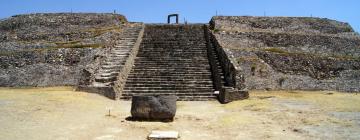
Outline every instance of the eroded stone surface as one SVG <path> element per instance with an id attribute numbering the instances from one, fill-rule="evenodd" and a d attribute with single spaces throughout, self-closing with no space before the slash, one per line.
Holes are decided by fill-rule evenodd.
<path id="1" fill-rule="evenodd" d="M 278 89 L 293 90 L 301 89 L 306 90 L 333 90 L 351 92 L 356 92 L 360 91 L 360 81 L 359 77 L 360 69 L 359 65 L 360 61 L 360 50 L 358 46 L 360 45 L 360 36 L 353 30 L 349 24 L 342 22 L 327 19 L 306 17 L 302 18 L 292 17 L 252 17 L 230 16 L 228 17 L 213 17 L 211 24 L 215 37 L 235 67 L 238 76 L 244 76 L 246 86 L 249 90 L 254 89 L 265 89 L 280 90 Z"/>
<path id="2" fill-rule="evenodd" d="M 176 113 L 176 103 L 177 97 L 173 95 L 174 96 L 133 96 L 132 101 L 131 112 L 132 116 L 134 119 L 147 120 L 172 120 L 174 117 Z"/>

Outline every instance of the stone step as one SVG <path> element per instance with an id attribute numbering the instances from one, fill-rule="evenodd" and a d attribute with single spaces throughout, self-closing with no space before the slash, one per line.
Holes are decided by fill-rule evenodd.
<path id="1" fill-rule="evenodd" d="M 132 70 L 132 72 L 136 72 L 139 74 L 147 74 L 145 75 L 154 74 L 192 74 L 207 74 L 211 73 L 211 71 L 209 67 L 187 67 L 163 66 L 154 66 L 148 67 L 144 66 L 140 67 L 139 65 L 134 65 L 134 67 Z"/>
<path id="2" fill-rule="evenodd" d="M 119 69 L 112 69 L 106 68 L 108 69 L 100 69 L 98 73 L 107 73 L 118 72 L 121 70 Z"/>
<path id="3" fill-rule="evenodd" d="M 160 72 L 154 71 L 156 72 L 139 72 L 135 74 L 129 74 L 129 76 L 159 76 L 168 75 L 179 76 L 177 75 L 186 76 L 194 76 L 198 75 L 205 76 L 203 75 L 207 76 L 211 76 L 212 74 L 208 72 L 201 72 L 203 73 L 197 72 L 191 72 L 193 73 L 189 72 Z"/>
<path id="4" fill-rule="evenodd" d="M 124 49 L 131 50 L 135 43 L 136 42 L 131 42 L 131 44 L 129 43 L 130 44 L 125 44 L 129 42 L 130 41 L 128 41 L 124 42 L 119 42 L 112 48 L 115 49 L 120 49 L 120 48 Z"/>
<path id="5" fill-rule="evenodd" d="M 213 101 L 217 100 L 217 96 L 213 95 L 211 96 L 178 96 L 177 102 L 178 101 Z M 120 96 L 120 99 L 125 100 L 131 100 L 131 99 L 133 95 L 128 95 L 126 96 Z M 139 95 L 138 93 L 137 95 Z"/>
<path id="6" fill-rule="evenodd" d="M 182 54 L 182 56 L 177 56 L 180 57 L 184 57 L 189 56 L 198 55 L 202 57 L 207 57 L 207 54 L 209 53 L 202 51 L 203 52 L 198 51 L 200 52 L 194 52 L 191 50 L 186 50 L 181 52 L 177 51 L 172 51 L 171 49 L 167 51 L 163 50 L 165 51 L 156 51 L 140 52 L 137 54 L 142 55 L 159 55 L 160 58 L 163 55 L 177 55 Z"/>
<path id="7" fill-rule="evenodd" d="M 176 54 L 166 53 L 160 53 L 156 54 L 154 53 L 152 54 L 138 54 L 137 57 L 150 57 L 148 58 L 155 57 L 161 58 L 166 57 L 180 57 L 187 58 L 200 57 L 204 57 L 204 58 L 208 55 L 206 54 L 192 54 L 180 53 Z"/>
<path id="8" fill-rule="evenodd" d="M 101 64 L 108 65 L 124 65 L 125 63 L 126 62 L 111 59 L 109 59 L 103 63 Z"/>
<path id="9" fill-rule="evenodd" d="M 107 59 L 109 61 L 127 61 L 125 60 L 129 57 L 126 55 L 120 55 L 110 54 Z"/>
<path id="10" fill-rule="evenodd" d="M 206 51 L 206 46 L 194 45 L 178 44 L 159 44 L 155 45 L 155 44 L 153 45 L 141 44 L 140 48 L 145 50 L 146 51 L 157 50 L 161 51 L 165 50 L 178 49 L 183 49 L 184 51 L 188 50 L 201 51 Z"/>
<path id="11" fill-rule="evenodd" d="M 198 37 L 202 35 L 196 36 L 180 36 L 176 37 L 162 36 L 149 36 L 145 35 L 144 40 L 144 42 L 154 43 L 155 41 L 155 43 L 160 42 L 160 43 L 163 42 L 198 42 L 205 43 L 205 39 L 203 38 Z"/>
<path id="12" fill-rule="evenodd" d="M 131 70 L 131 74 L 137 75 L 135 74 L 137 73 L 156 72 L 161 72 L 165 74 L 176 75 L 177 72 L 182 72 L 187 74 L 177 74 L 180 75 L 191 75 L 195 73 L 196 72 L 200 72 L 204 75 L 207 74 L 211 74 L 211 71 L 209 70 L 182 70 L 184 69 L 180 70 L 173 70 L 161 69 L 163 70 L 155 69 L 133 69 Z M 160 75 L 159 73 L 158 75 Z"/>
<path id="13" fill-rule="evenodd" d="M 149 83 L 139 84 L 140 83 L 133 84 L 128 82 L 127 81 L 126 86 L 131 87 L 196 87 L 200 86 L 202 87 L 213 88 L 213 87 L 212 83 L 208 82 L 210 83 L 185 83 L 187 84 L 183 83 L 176 83 L 170 84 L 166 83 L 158 84 Z"/>
<path id="14" fill-rule="evenodd" d="M 95 87 L 108 87 L 113 86 L 114 83 L 112 82 L 108 82 L 104 83 L 100 82 L 93 82 L 92 86 L 93 85 Z"/>
<path id="15" fill-rule="evenodd" d="M 176 63 L 185 64 L 209 64 L 209 61 L 206 59 L 201 59 L 197 58 L 191 59 L 177 59 L 175 58 L 171 59 L 165 58 L 161 59 L 157 58 L 147 58 L 141 57 L 141 58 L 137 56 L 135 59 L 135 64 L 145 63 L 154 64 L 158 64 L 156 63 L 163 64 L 178 64 Z"/>
<path id="16" fill-rule="evenodd" d="M 212 87 L 125 87 L 124 90 L 135 91 L 133 90 L 138 91 L 142 91 L 147 90 L 145 91 L 154 90 L 160 90 L 158 91 L 167 90 L 193 90 L 191 91 L 200 90 L 210 90 L 208 89 L 212 90 Z"/>
<path id="17" fill-rule="evenodd" d="M 191 73 L 155 73 L 157 74 L 151 73 L 143 73 L 129 74 L 129 77 L 210 77 L 212 76 L 211 72 L 206 73 L 197 74 Z"/>
<path id="18" fill-rule="evenodd" d="M 172 92 L 168 92 L 152 93 L 148 92 L 144 93 L 133 93 L 123 92 L 122 96 L 136 96 L 143 95 L 147 96 L 154 95 L 176 95 L 178 97 L 184 96 L 188 96 L 197 97 L 195 96 L 201 97 L 205 96 L 210 97 L 215 97 L 219 94 L 215 94 L 212 90 L 211 92 L 200 92 L 186 93 Z"/>
<path id="19" fill-rule="evenodd" d="M 131 79 L 127 79 L 126 83 L 130 85 L 137 85 L 135 84 L 141 85 L 145 84 L 146 85 L 155 85 L 172 84 L 180 84 L 178 85 L 187 84 L 202 84 L 206 85 L 207 84 L 211 84 L 214 82 L 210 79 L 205 79 L 189 80 L 179 79 L 181 80 L 174 79 L 170 81 L 169 80 L 159 79 L 153 79 L 146 81 L 142 80 L 144 79 L 137 78 L 133 78 Z"/>
<path id="20" fill-rule="evenodd" d="M 150 79 L 162 79 L 167 80 L 165 79 L 170 80 L 183 79 L 192 80 L 207 79 L 213 78 L 210 76 L 130 76 L 127 78 L 132 79 L 141 79 L 145 80 Z"/>
<path id="21" fill-rule="evenodd" d="M 180 69 L 189 70 L 210 70 L 210 66 L 205 66 L 207 67 L 203 66 L 202 67 L 188 66 L 176 66 L 172 65 L 172 66 L 163 67 L 160 65 L 156 65 L 152 66 L 148 65 L 134 65 L 137 67 L 133 69 L 166 69 L 173 70 L 171 69 L 182 70 Z"/>
<path id="22" fill-rule="evenodd" d="M 119 46 L 133 46 L 135 43 L 135 41 L 126 41 L 122 42 L 118 42 L 118 44 L 114 47 Z"/>
<path id="23" fill-rule="evenodd" d="M 181 52 L 190 51 L 195 53 L 198 52 L 206 52 L 206 50 L 204 50 L 201 48 L 188 48 L 190 49 L 184 48 L 180 48 L 180 47 L 178 48 L 141 48 L 141 52 L 160 52 L 169 50 L 169 49 L 173 52 Z"/>
<path id="24" fill-rule="evenodd" d="M 128 79 L 129 81 L 133 80 L 132 81 L 146 80 L 153 81 L 159 80 L 170 81 L 182 80 L 193 81 L 203 81 L 207 79 L 209 79 L 212 77 L 210 76 L 201 76 L 203 77 L 199 76 L 194 77 L 186 76 L 183 77 L 179 76 L 181 77 L 173 76 L 159 76 L 155 77 L 147 76 L 129 76 Z"/>
<path id="25" fill-rule="evenodd" d="M 130 55 L 130 52 L 117 51 L 113 51 L 109 54 L 111 55 L 122 56 L 126 56 Z"/>
<path id="26" fill-rule="evenodd" d="M 99 82 L 106 83 L 115 81 L 117 78 L 116 76 L 106 77 L 96 76 L 95 79 L 96 82 Z"/>
<path id="27" fill-rule="evenodd" d="M 202 53 L 206 52 L 207 54 L 207 51 L 205 50 L 196 49 L 192 48 L 190 49 L 186 49 L 182 48 L 180 51 L 179 49 L 173 50 L 176 48 L 172 48 L 158 49 L 147 49 L 149 48 L 144 49 L 140 48 L 142 49 L 140 53 L 156 53 L 169 51 L 168 50 L 172 51 L 167 53 Z"/>
<path id="28" fill-rule="evenodd" d="M 196 81 L 188 81 L 190 80 L 184 81 L 152 81 L 131 81 L 135 79 L 130 79 L 126 81 L 126 84 L 130 86 L 140 86 L 144 85 L 153 86 L 163 86 L 161 85 L 168 86 L 174 85 L 183 86 L 187 86 L 199 84 L 206 85 L 210 85 L 214 83 L 212 81 L 207 79 L 207 80 L 202 81 L 198 80 Z"/>
<path id="29" fill-rule="evenodd" d="M 143 94 L 150 93 L 150 94 L 153 93 L 159 94 L 164 93 L 184 94 L 188 94 L 190 93 L 192 95 L 196 93 L 196 95 L 200 95 L 198 94 L 202 93 L 206 95 L 212 95 L 213 91 L 213 89 L 211 88 L 207 89 L 195 89 L 191 90 L 193 89 L 176 90 L 160 90 L 162 89 L 152 90 L 123 90 L 124 93 L 129 93 L 133 94 L 136 93 L 145 93 Z"/>
<path id="30" fill-rule="evenodd" d="M 138 56 L 134 59 L 136 59 L 135 63 L 142 63 L 140 62 L 146 63 L 150 62 L 157 63 L 168 63 L 177 62 L 181 63 L 179 62 L 186 63 L 203 63 L 208 62 L 206 63 L 210 62 L 206 59 L 194 57 L 192 59 L 184 58 L 164 58 L 166 57 L 160 58 L 156 58 L 144 57 L 140 57 Z"/>
<path id="31" fill-rule="evenodd" d="M 119 69 L 123 66 L 119 65 L 102 65 L 101 68 L 106 69 Z"/>
<path id="32" fill-rule="evenodd" d="M 203 67 L 209 67 L 209 63 L 208 62 L 200 63 L 157 63 L 151 62 L 153 63 L 148 62 L 148 63 L 135 62 L 134 66 L 135 65 L 143 66 L 156 67 L 168 67 L 177 66 L 181 67 L 179 66 L 186 67 L 196 67 L 194 66 Z"/>
<path id="33" fill-rule="evenodd" d="M 119 72 L 110 72 L 108 73 L 100 73 L 99 75 L 102 77 L 111 77 L 118 76 Z"/>
<path id="34" fill-rule="evenodd" d="M 132 81 L 145 82 L 141 80 L 145 80 L 155 82 L 172 82 L 170 81 L 177 82 L 175 81 L 184 82 L 212 82 L 212 79 L 208 78 L 204 79 L 185 79 L 180 77 L 178 78 L 169 79 L 159 78 L 128 78 L 127 81 Z"/>
<path id="35" fill-rule="evenodd" d="M 209 64 L 209 60 L 197 57 L 198 56 L 190 56 L 186 58 L 176 57 L 170 58 L 172 57 L 166 57 L 156 58 L 156 56 L 148 57 L 137 56 L 135 59 L 135 63 L 165 63 L 169 64 L 173 63 L 173 64 L 177 63 L 190 64 Z"/>

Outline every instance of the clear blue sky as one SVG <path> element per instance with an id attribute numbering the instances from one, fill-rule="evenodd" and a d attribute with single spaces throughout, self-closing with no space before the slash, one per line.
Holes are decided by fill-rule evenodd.
<path id="1" fill-rule="evenodd" d="M 0 0 L 0 18 L 5 18 L 17 14 L 48 12 L 113 12 L 114 9 L 119 13 L 125 15 L 129 21 L 140 21 L 150 23 L 157 23 L 166 22 L 167 13 L 179 13 L 181 22 L 186 18 L 190 22 L 198 22 L 205 23 L 209 21 L 211 17 L 215 15 L 217 10 L 218 15 L 240 15 L 263 16 L 265 12 L 267 16 L 309 16 L 329 18 L 346 22 L 348 22 L 354 27 L 356 31 L 360 32 L 360 0 L 57 0 Z"/>

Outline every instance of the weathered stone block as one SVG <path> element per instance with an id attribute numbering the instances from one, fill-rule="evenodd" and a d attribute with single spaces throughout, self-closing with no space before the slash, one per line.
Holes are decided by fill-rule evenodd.
<path id="1" fill-rule="evenodd" d="M 133 119 L 148 120 L 173 120 L 174 117 L 176 113 L 176 105 L 177 97 L 175 96 L 163 96 L 159 95 L 161 96 L 133 96 L 132 99 L 132 104 L 131 111 L 132 117 Z"/>
<path id="2" fill-rule="evenodd" d="M 224 104 L 229 103 L 233 101 L 241 100 L 249 98 L 249 94 L 247 90 L 236 90 L 233 88 L 223 88 L 219 95 L 219 101 Z"/>

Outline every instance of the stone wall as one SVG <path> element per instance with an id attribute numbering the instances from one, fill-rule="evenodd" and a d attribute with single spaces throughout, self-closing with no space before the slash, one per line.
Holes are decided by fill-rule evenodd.
<path id="1" fill-rule="evenodd" d="M 245 84 L 248 89 L 271 89 L 300 90 L 333 90 L 353 92 L 360 92 L 360 46 L 360 36 L 346 23 L 325 19 L 316 18 L 258 17 L 214 17 L 210 23 L 213 29 L 214 35 L 234 66 L 242 69 L 238 72 L 244 75 L 245 79 Z"/>
<path id="2" fill-rule="evenodd" d="M 242 71 L 241 67 L 235 63 L 235 64 L 231 61 L 228 55 L 225 50 L 221 46 L 214 35 L 215 34 L 210 34 L 210 40 L 212 44 L 215 49 L 216 53 L 218 57 L 219 62 L 222 68 L 224 75 L 224 82 L 225 80 L 224 86 L 231 87 L 241 90 L 246 88 L 245 83 L 244 84 L 245 80 Z"/>
<path id="3" fill-rule="evenodd" d="M 96 54 L 101 53 L 100 49 L 87 48 L 77 49 L 68 49 L 64 48 L 62 49 L 47 50 L 35 51 L 13 52 L 12 54 L 2 54 L 0 57 L 0 86 L 54 86 L 73 85 L 77 85 L 79 79 L 81 74 L 82 69 L 86 67 L 88 64 L 93 63 L 93 61 L 96 56 Z"/>
<path id="4" fill-rule="evenodd" d="M 127 22 L 124 16 L 115 14 L 97 14 L 85 13 L 81 14 L 73 13 L 57 13 L 55 14 L 40 14 L 18 15 L 0 21 L 0 86 L 52 86 L 77 85 L 81 76 L 84 68 L 89 67 L 96 69 L 98 63 L 104 56 L 104 55 L 115 42 L 117 40 L 122 27 L 122 23 Z"/>

